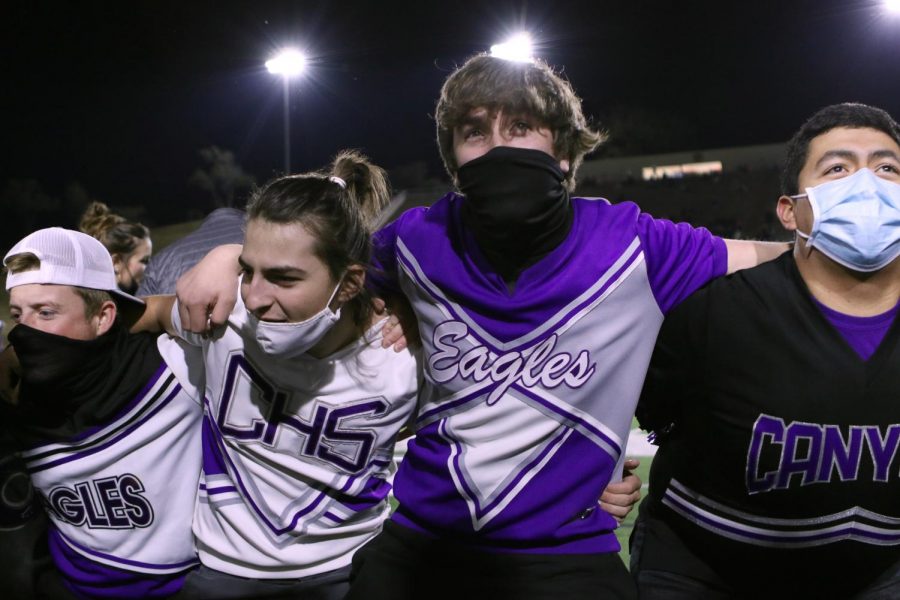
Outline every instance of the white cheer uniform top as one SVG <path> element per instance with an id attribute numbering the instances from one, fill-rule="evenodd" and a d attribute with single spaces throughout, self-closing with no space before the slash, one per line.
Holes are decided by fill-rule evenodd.
<path id="1" fill-rule="evenodd" d="M 201 562 L 212 569 L 239 576 L 263 579 L 303 577 L 348 566 L 355 550 L 377 534 L 389 512 L 387 479 L 393 472 L 392 452 L 398 431 L 410 418 L 416 404 L 417 366 L 411 352 L 381 348 L 381 322 L 369 329 L 361 339 L 321 360 L 305 354 L 287 359 L 268 356 L 260 349 L 249 328 L 247 309 L 239 297 L 224 329 L 209 340 L 181 331 L 187 342 L 203 346 L 206 381 L 203 428 L 203 466 L 193 526 Z M 175 306 L 172 322 L 182 330 Z"/>
<path id="2" fill-rule="evenodd" d="M 157 360 L 158 367 L 134 397 L 127 399 L 110 420 L 63 440 L 44 443 L 21 452 L 35 488 L 40 491 L 52 524 L 49 534 L 50 553 L 67 586 L 86 598 L 165 597 L 179 590 L 187 571 L 198 564 L 190 531 L 201 459 L 199 390 L 194 388 L 187 376 L 189 360 L 200 360 L 199 352 L 165 335 L 149 342 L 156 345 L 160 353 L 146 353 L 146 361 Z"/>

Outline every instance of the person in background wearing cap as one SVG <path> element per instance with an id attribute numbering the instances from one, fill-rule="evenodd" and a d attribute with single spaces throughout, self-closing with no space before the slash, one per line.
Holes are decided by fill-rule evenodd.
<path id="1" fill-rule="evenodd" d="M 794 250 L 772 262 L 711 283 L 671 312 L 662 328 L 637 412 L 642 426 L 655 430 L 662 442 L 652 465 L 649 494 L 640 509 L 631 544 L 632 570 L 642 599 L 823 598 L 883 600 L 900 598 L 900 401 L 900 330 L 897 323 L 900 276 L 900 127 L 886 111 L 858 103 L 831 105 L 815 113 L 789 141 L 777 213 L 784 228 L 797 234 Z"/>
<path id="2" fill-rule="evenodd" d="M 16 439 L 34 485 L 42 497 L 50 522 L 48 545 L 60 578 L 39 582 L 37 594 L 60 596 L 59 581 L 79 598 L 165 597 L 179 590 L 188 571 L 198 564 L 190 531 L 201 461 L 200 412 L 197 388 L 188 380 L 186 356 L 173 338 L 128 333 L 127 322 L 142 311 L 143 302 L 119 290 L 110 255 L 101 243 L 84 233 L 57 228 L 39 230 L 19 241 L 4 258 L 13 327 L 8 337 L 20 364 L 21 383 L 16 405 L 3 405 L 5 427 Z"/>

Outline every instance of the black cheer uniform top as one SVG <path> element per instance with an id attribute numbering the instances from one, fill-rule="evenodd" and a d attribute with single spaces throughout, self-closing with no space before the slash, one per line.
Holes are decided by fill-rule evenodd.
<path id="1" fill-rule="evenodd" d="M 702 577 L 709 569 L 734 589 L 753 597 L 844 597 L 867 586 L 900 560 L 900 355 L 896 320 L 870 360 L 861 359 L 815 304 L 789 251 L 774 261 L 713 282 L 673 311 L 663 326 L 642 396 L 638 415 L 644 427 L 659 432 L 660 448 L 652 467 L 646 510 L 649 518 L 643 567 Z"/>

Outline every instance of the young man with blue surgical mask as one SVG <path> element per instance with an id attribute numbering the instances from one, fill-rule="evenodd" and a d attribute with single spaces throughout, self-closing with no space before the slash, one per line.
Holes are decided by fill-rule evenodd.
<path id="1" fill-rule="evenodd" d="M 885 111 L 858 103 L 826 106 L 810 118 L 790 141 L 777 212 L 784 227 L 796 234 L 794 250 L 771 262 L 711 283 L 669 314 L 660 334 L 638 410 L 642 425 L 657 432 L 661 446 L 652 466 L 650 489 L 632 540 L 632 566 L 642 598 L 864 598 L 868 600 L 900 597 L 900 475 L 895 457 L 900 449 L 900 333 L 895 322 L 900 290 L 900 127 Z"/>

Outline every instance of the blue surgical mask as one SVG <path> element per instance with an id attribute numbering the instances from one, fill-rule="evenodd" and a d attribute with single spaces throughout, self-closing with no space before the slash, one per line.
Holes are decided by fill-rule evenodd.
<path id="1" fill-rule="evenodd" d="M 900 253 L 900 185 L 876 176 L 869 168 L 864 168 L 849 176 L 805 189 L 806 193 L 792 198 L 808 197 L 813 213 L 813 226 L 808 234 L 797 230 L 797 234 L 806 240 L 807 246 L 815 248 L 829 258 L 854 271 L 869 272 L 879 270 L 894 260 Z"/>

